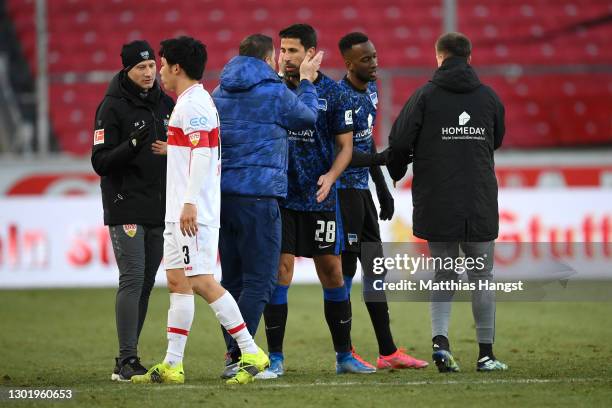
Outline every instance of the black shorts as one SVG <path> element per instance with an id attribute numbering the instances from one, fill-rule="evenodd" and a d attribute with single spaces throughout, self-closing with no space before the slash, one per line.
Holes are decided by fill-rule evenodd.
<path id="1" fill-rule="evenodd" d="M 292 254 L 299 257 L 306 257 L 310 258 L 320 255 L 338 255 L 342 252 L 343 246 L 343 239 L 342 222 L 336 222 L 336 212 L 320 212 L 298 211 L 285 208 L 281 208 L 282 230 L 282 238 L 281 253 Z"/>
<path id="2" fill-rule="evenodd" d="M 338 189 L 338 196 L 342 217 L 344 233 L 345 251 L 348 252 L 360 253 L 361 242 L 381 242 L 377 211 L 369 190 L 355 189 Z"/>

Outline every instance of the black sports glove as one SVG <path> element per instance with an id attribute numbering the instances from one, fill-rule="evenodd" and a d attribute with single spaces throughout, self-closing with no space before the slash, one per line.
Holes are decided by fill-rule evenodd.
<path id="1" fill-rule="evenodd" d="M 375 166 L 386 165 L 389 150 L 387 149 L 382 152 L 377 153 L 374 147 L 371 153 L 364 153 L 355 149 L 353 151 L 352 158 L 349 166 L 354 167 L 366 167 Z"/>
<path id="2" fill-rule="evenodd" d="M 380 209 L 379 220 L 390 220 L 394 213 L 394 201 L 393 197 L 389 191 L 386 181 L 382 172 L 381 168 L 377 166 L 371 166 L 370 169 L 370 174 L 375 185 L 378 198 L 381 210 Z"/>
<path id="3" fill-rule="evenodd" d="M 399 157 L 398 156 L 397 152 L 393 152 L 390 147 L 385 150 L 387 154 L 387 160 L 386 165 L 390 175 L 392 179 L 396 182 L 402 179 L 406 173 L 408 168 L 408 164 L 413 163 L 414 153 L 411 149 L 405 156 Z"/>
<path id="4" fill-rule="evenodd" d="M 146 140 L 149 138 L 151 126 L 143 122 L 138 128 L 131 132 L 128 138 L 130 144 L 132 148 L 136 149 L 140 149 L 144 145 Z"/>
<path id="5" fill-rule="evenodd" d="M 383 151 L 379 153 L 375 153 L 374 160 L 375 160 L 375 164 L 380 166 L 385 165 L 386 165 L 388 158 L 390 149 L 388 148 Z"/>
<path id="6" fill-rule="evenodd" d="M 377 186 L 377 195 L 380 205 L 380 210 L 379 219 L 384 221 L 389 220 L 393 217 L 394 211 L 394 199 L 387 187 L 385 181 L 385 185 L 382 189 Z"/>

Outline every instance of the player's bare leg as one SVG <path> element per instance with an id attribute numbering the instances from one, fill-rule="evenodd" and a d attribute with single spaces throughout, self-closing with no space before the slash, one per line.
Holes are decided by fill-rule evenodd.
<path id="1" fill-rule="evenodd" d="M 214 279 L 214 275 L 199 275 L 188 278 L 190 286 L 194 292 L 203 298 L 206 302 L 210 304 L 214 302 L 226 293 L 226 290 Z"/>
<path id="2" fill-rule="evenodd" d="M 323 288 L 338 288 L 344 286 L 342 271 L 341 257 L 338 255 L 321 255 L 313 258 L 319 279 Z"/>
<path id="3" fill-rule="evenodd" d="M 291 254 L 282 253 L 280 258 L 278 276 L 278 284 L 280 285 L 289 286 L 292 281 L 294 272 L 294 268 L 295 256 Z"/>

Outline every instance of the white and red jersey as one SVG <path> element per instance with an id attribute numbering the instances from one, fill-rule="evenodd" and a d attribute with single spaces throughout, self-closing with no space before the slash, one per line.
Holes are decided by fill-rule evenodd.
<path id="1" fill-rule="evenodd" d="M 198 83 L 185 90 L 179 97 L 170 118 L 168 128 L 166 209 L 165 222 L 179 222 L 182 209 L 186 201 L 197 205 L 197 223 L 220 228 L 220 152 L 219 117 L 213 101 L 209 93 Z M 192 161 L 196 154 L 202 167 L 192 168 Z M 194 179 L 199 184 L 199 188 L 193 184 Z M 204 161 L 200 160 L 201 155 L 205 156 Z"/>

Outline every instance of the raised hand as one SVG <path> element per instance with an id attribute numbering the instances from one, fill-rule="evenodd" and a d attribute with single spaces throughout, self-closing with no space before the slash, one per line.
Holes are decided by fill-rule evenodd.
<path id="1" fill-rule="evenodd" d="M 323 51 L 319 51 L 312 57 L 305 56 L 307 57 L 302 61 L 302 63 L 300 66 L 300 80 L 306 79 L 312 82 L 317 78 L 317 72 L 321 65 L 322 60 L 324 53 Z"/>

